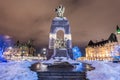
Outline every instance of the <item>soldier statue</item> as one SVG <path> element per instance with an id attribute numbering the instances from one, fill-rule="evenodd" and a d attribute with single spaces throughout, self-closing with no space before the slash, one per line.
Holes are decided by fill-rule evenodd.
<path id="1" fill-rule="evenodd" d="M 66 42 L 62 39 L 57 38 L 55 42 L 55 46 L 53 47 L 58 48 L 66 48 L 66 43 L 65 45 Z"/>
<path id="2" fill-rule="evenodd" d="M 55 11 L 57 15 L 57 17 L 63 17 L 63 16 L 65 9 L 61 4 L 60 6 L 58 6 L 55 10 Z"/>

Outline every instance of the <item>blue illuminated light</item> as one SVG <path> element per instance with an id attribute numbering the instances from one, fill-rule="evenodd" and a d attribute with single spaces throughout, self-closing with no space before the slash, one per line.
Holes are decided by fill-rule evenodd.
<path id="1" fill-rule="evenodd" d="M 80 57 L 81 57 L 82 52 L 81 54 L 80 50 L 78 46 L 76 46 L 72 48 L 73 58 L 75 60 L 79 58 Z"/>
<path id="2" fill-rule="evenodd" d="M 6 39 L 6 36 L 2 35 L 0 35 L 0 62 L 7 62 L 6 59 L 4 59 L 2 55 L 4 54 L 2 53 L 6 50 L 5 49 L 12 45 L 12 40 L 9 38 L 7 37 Z"/>

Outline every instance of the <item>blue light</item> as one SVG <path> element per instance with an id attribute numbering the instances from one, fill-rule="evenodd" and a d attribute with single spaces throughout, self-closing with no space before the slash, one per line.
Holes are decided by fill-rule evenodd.
<path id="1" fill-rule="evenodd" d="M 73 58 L 75 60 L 80 57 L 81 57 L 81 53 L 80 50 L 78 46 L 76 46 L 72 48 Z"/>
<path id="2" fill-rule="evenodd" d="M 5 58 L 1 57 L 0 58 L 0 62 L 7 62 L 7 60 Z"/>
<path id="3" fill-rule="evenodd" d="M 8 62 L 3 58 L 2 54 L 3 56 L 3 53 L 7 47 L 11 46 L 13 44 L 11 42 L 13 41 L 9 38 L 3 35 L 0 35 L 0 62 Z"/>
<path id="4" fill-rule="evenodd" d="M 3 52 L 3 48 L 0 47 L 0 56 L 2 56 Z"/>

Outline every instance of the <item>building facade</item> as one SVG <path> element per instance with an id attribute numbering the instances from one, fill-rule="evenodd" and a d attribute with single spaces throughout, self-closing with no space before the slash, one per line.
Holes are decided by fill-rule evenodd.
<path id="1" fill-rule="evenodd" d="M 115 42 L 112 42 L 108 41 L 108 42 L 102 45 L 101 45 L 87 46 L 85 50 L 86 51 L 86 55 L 85 59 L 88 60 L 112 60 L 112 57 L 111 53 L 114 49 L 114 47 L 119 43 Z"/>
<path id="2" fill-rule="evenodd" d="M 111 34 L 109 38 L 106 40 L 104 40 L 97 42 L 96 43 L 91 40 L 89 42 L 86 48 L 85 47 L 86 56 L 81 58 L 81 60 L 107 60 L 112 61 L 113 59 L 113 55 L 111 53 L 116 49 L 114 48 L 118 45 L 120 45 L 120 28 L 117 26 L 116 32 Z"/>

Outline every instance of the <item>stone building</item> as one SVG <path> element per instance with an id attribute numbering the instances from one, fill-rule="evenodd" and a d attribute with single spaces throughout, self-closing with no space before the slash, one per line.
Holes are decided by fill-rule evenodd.
<path id="1" fill-rule="evenodd" d="M 10 47 L 6 48 L 5 53 L 4 51 L 4 55 L 8 55 L 9 57 L 9 55 L 14 56 L 35 56 L 36 55 L 35 51 L 36 53 L 36 49 L 35 49 L 33 44 L 31 44 L 33 43 L 29 41 L 27 42 L 22 43 L 18 41 L 17 41 L 13 47 Z"/>
<path id="2" fill-rule="evenodd" d="M 91 39 L 89 42 L 86 48 L 85 47 L 86 56 L 80 59 L 85 60 L 112 60 L 113 59 L 111 53 L 114 51 L 115 47 L 116 46 L 120 44 L 120 29 L 117 25 L 117 28 L 115 34 L 113 32 L 107 40 L 102 40 L 98 42 L 93 42 Z"/>
<path id="3" fill-rule="evenodd" d="M 88 45 L 85 50 L 86 52 L 86 59 L 89 60 L 111 60 L 112 58 L 111 57 L 111 53 L 114 49 L 114 47 L 119 43 L 112 41 L 114 42 L 112 42 L 108 40 L 104 40 L 106 41 L 101 41 L 97 43 L 93 43 L 93 45 Z"/>

